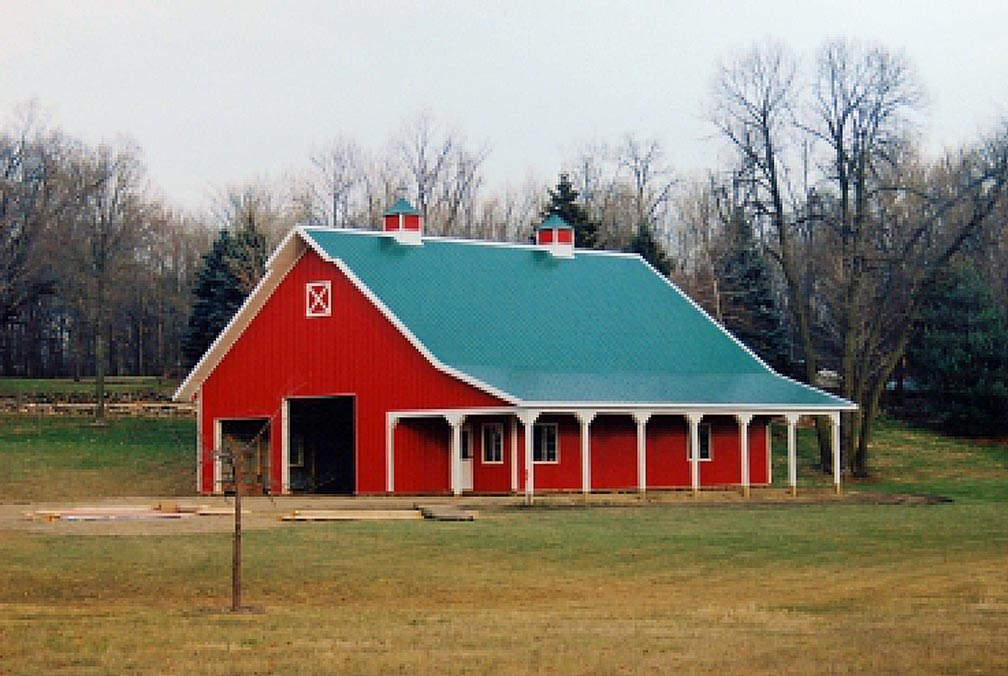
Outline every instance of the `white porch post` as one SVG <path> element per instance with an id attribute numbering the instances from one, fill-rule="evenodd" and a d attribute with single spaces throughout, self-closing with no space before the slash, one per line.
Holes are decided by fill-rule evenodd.
<path id="1" fill-rule="evenodd" d="M 518 455 L 517 432 L 517 419 L 513 417 L 510 420 L 510 466 L 511 474 L 510 481 L 512 493 L 518 493 Z"/>
<path id="2" fill-rule="evenodd" d="M 837 494 L 841 493 L 841 449 L 840 438 L 841 440 L 840 427 L 841 418 L 839 410 L 830 414 L 832 425 L 833 474 L 835 490 Z"/>
<path id="3" fill-rule="evenodd" d="M 699 426 L 702 416 L 700 413 L 691 412 L 686 415 L 690 430 L 690 449 L 689 449 L 691 461 L 691 484 L 694 497 L 698 496 L 700 486 L 699 475 L 699 452 L 700 448 L 699 431 Z"/>
<path id="4" fill-rule="evenodd" d="M 395 428 L 398 422 L 398 417 L 394 414 L 388 412 L 386 423 L 386 490 L 389 494 L 394 492 L 394 438 Z"/>
<path id="5" fill-rule="evenodd" d="M 791 496 L 797 496 L 796 457 L 796 427 L 800 416 L 794 413 L 790 413 L 785 416 L 787 423 L 788 478 Z"/>
<path id="6" fill-rule="evenodd" d="M 281 494 L 285 495 L 290 494 L 291 490 L 290 483 L 290 429 L 289 410 L 290 412 L 289 399 L 282 399 L 281 410 Z"/>
<path id="7" fill-rule="evenodd" d="M 749 437 L 748 435 L 749 425 L 753 417 L 752 413 L 740 413 L 735 416 L 738 422 L 740 439 L 741 475 L 742 492 L 744 497 L 750 497 L 750 468 Z"/>
<path id="8" fill-rule="evenodd" d="M 454 496 L 461 496 L 461 429 L 465 416 L 458 413 L 446 413 L 445 417 L 451 426 L 451 438 L 450 449 L 451 461 L 450 465 L 451 481 L 451 488 Z"/>
<path id="9" fill-rule="evenodd" d="M 526 500 L 530 505 L 533 500 L 534 490 L 533 434 L 534 432 L 534 425 L 539 415 L 538 411 L 525 409 L 519 412 L 519 417 L 523 425 L 524 437 L 525 476 L 524 489 Z"/>
<path id="10" fill-rule="evenodd" d="M 585 495 L 591 493 L 591 461 L 590 438 L 590 426 L 596 415 L 596 411 L 579 411 L 575 413 L 580 425 L 581 453 L 581 460 L 582 464 L 581 469 L 582 491 Z"/>
<path id="11" fill-rule="evenodd" d="M 642 494 L 646 492 L 647 481 L 646 454 L 646 425 L 652 413 L 645 411 L 635 411 L 633 414 L 636 424 L 637 448 L 637 467 L 638 491 Z"/>

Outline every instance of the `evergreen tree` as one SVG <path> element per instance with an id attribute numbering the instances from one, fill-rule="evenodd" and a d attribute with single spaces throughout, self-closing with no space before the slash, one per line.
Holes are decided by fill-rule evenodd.
<path id="1" fill-rule="evenodd" d="M 922 413 L 933 423 L 948 431 L 976 435 L 1003 432 L 1008 426 L 1008 318 L 979 274 L 968 266 L 955 266 L 933 289 L 922 313 L 919 333 L 909 347 L 907 356 L 922 398 Z"/>
<path id="2" fill-rule="evenodd" d="M 267 257 L 266 238 L 258 229 L 254 219 L 249 213 L 240 229 L 234 234 L 225 229 L 221 230 L 210 251 L 204 255 L 202 265 L 196 276 L 193 307 L 183 345 L 184 355 L 190 366 L 197 362 L 229 322 L 263 274 Z"/>
<path id="3" fill-rule="evenodd" d="M 672 262 L 666 255 L 662 246 L 654 237 L 652 229 L 646 223 L 642 223 L 639 227 L 637 232 L 628 249 L 629 252 L 639 254 L 649 263 L 664 276 L 668 277 L 672 269 Z"/>
<path id="4" fill-rule="evenodd" d="M 724 254 L 716 264 L 716 272 L 721 284 L 721 319 L 727 329 L 777 371 L 788 373 L 790 369 L 788 336 L 783 318 L 774 296 L 769 269 L 766 260 L 759 254 L 751 226 L 738 212 L 728 227 L 728 237 Z"/>
<path id="5" fill-rule="evenodd" d="M 555 190 L 549 190 L 549 202 L 541 214 L 544 219 L 554 214 L 559 216 L 574 229 L 575 237 L 575 246 L 579 248 L 599 248 L 599 244 L 597 237 L 597 225 L 591 220 L 585 207 L 576 201 L 580 194 L 573 187 L 567 174 L 561 173 Z"/>

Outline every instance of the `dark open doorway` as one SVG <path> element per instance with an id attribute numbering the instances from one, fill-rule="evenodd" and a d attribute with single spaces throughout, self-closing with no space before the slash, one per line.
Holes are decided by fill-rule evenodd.
<path id="1" fill-rule="evenodd" d="M 355 489 L 355 453 L 354 400 L 352 396 L 318 398 L 298 398 L 289 400 L 289 444 L 290 486 L 292 491 L 331 494 L 353 494 Z"/>
<path id="2" fill-rule="evenodd" d="M 234 494 L 237 485 L 243 495 L 261 495 L 269 492 L 270 482 L 270 424 L 267 418 L 260 419 L 237 419 L 220 421 L 221 437 L 221 450 L 225 454 L 221 464 L 222 472 L 222 488 L 225 493 Z M 240 468 L 240 472 L 236 472 L 236 468 Z"/>

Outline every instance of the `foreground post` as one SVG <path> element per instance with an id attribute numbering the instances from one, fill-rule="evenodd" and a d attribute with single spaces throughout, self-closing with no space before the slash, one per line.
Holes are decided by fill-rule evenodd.
<path id="1" fill-rule="evenodd" d="M 238 458 L 241 454 L 232 452 L 232 461 L 235 491 L 234 496 L 234 525 L 233 548 L 232 575 L 232 611 L 237 613 L 241 608 L 241 491 L 239 478 L 241 462 Z"/>

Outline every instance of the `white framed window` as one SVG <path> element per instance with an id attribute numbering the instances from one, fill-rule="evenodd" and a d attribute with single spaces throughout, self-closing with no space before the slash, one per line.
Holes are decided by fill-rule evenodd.
<path id="1" fill-rule="evenodd" d="M 699 447 L 700 445 L 698 461 L 711 461 L 711 425 L 708 423 L 701 423 L 698 430 L 699 438 Z M 692 462 L 692 443 L 687 443 L 687 459 Z"/>
<path id="2" fill-rule="evenodd" d="M 482 464 L 503 464 L 503 425 L 499 423 L 490 423 L 482 425 Z"/>
<path id="3" fill-rule="evenodd" d="M 331 316 L 332 304 L 331 281 L 327 280 L 315 281 L 306 283 L 306 317 L 310 318 Z"/>
<path id="4" fill-rule="evenodd" d="M 558 425 L 555 423 L 536 423 L 533 428 L 533 461 L 537 463 L 559 463 Z"/>

